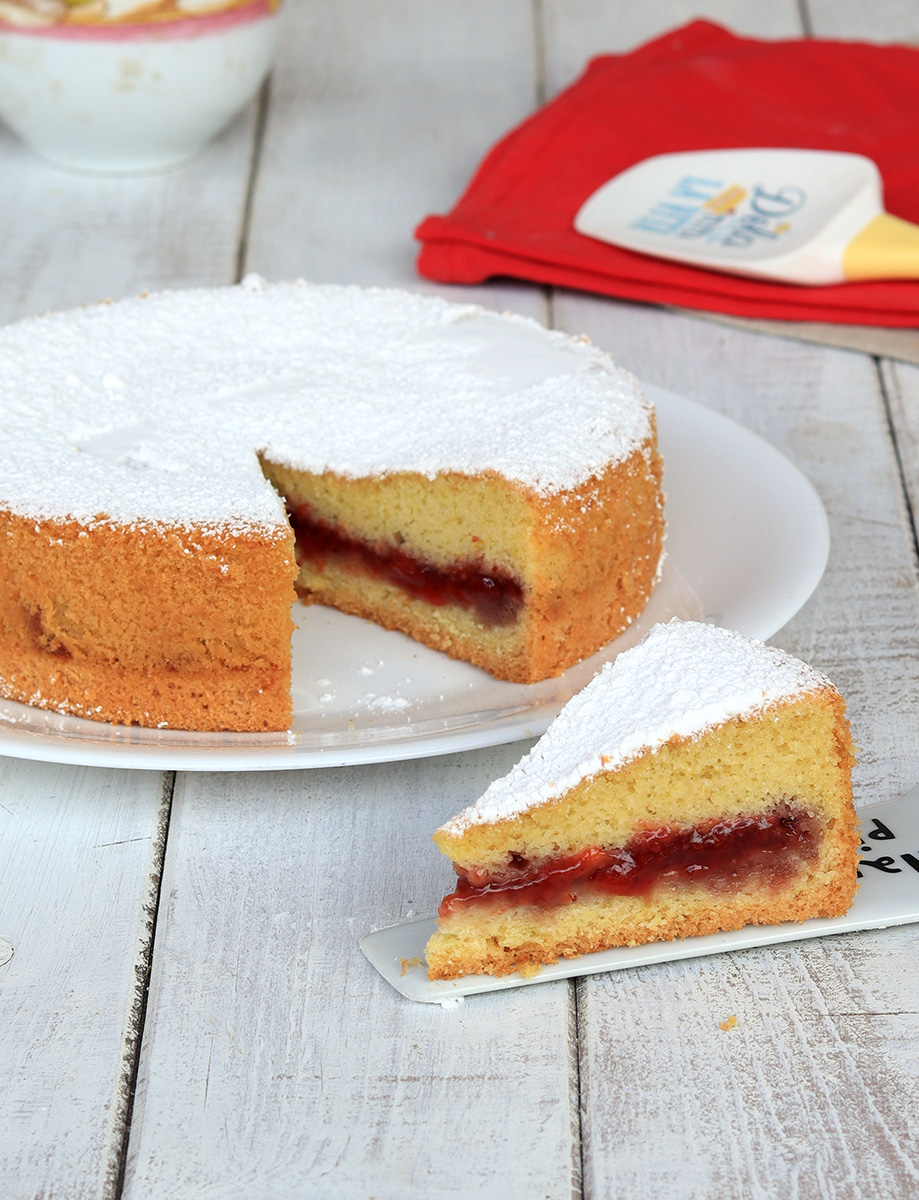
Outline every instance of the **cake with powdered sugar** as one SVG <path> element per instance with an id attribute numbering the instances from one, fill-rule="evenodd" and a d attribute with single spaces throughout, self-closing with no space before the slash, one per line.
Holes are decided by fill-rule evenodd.
<path id="1" fill-rule="evenodd" d="M 504 678 L 527 682 L 554 675 L 613 639 L 641 611 L 658 576 L 663 518 L 654 413 L 632 378 L 592 345 L 520 318 L 399 291 L 293 283 L 270 286 L 253 277 L 235 287 L 155 294 L 24 321 L 0 331 L 0 421 L 7 449 L 0 475 L 0 696 L 108 722 L 203 730 L 282 730 L 289 726 L 291 603 L 295 595 L 377 621 Z"/>
<path id="2" fill-rule="evenodd" d="M 445 899 L 426 951 L 429 975 L 441 979 L 476 973 L 503 975 L 585 952 L 739 928 L 745 925 L 841 915 L 850 906 L 856 887 L 858 836 L 850 783 L 854 752 L 842 698 L 824 675 L 777 649 L 707 624 L 675 621 L 657 626 L 636 646 L 622 653 L 569 702 L 532 750 L 476 802 L 434 833 L 436 844 L 454 862 L 458 887 Z"/>

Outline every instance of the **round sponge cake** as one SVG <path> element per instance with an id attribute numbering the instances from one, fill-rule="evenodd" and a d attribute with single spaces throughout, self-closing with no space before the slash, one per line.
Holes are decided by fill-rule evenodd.
<path id="1" fill-rule="evenodd" d="M 506 678 L 525 682 L 558 673 L 616 636 L 643 608 L 658 572 L 664 530 L 653 411 L 634 381 L 597 348 L 518 317 L 398 291 L 294 283 L 269 286 L 252 277 L 237 287 L 156 294 L 23 321 L 0 331 L 0 422 L 7 451 L 0 469 L 0 694 L 32 704 L 113 722 L 207 730 L 282 730 L 290 724 L 290 606 L 295 594 L 376 620 Z"/>

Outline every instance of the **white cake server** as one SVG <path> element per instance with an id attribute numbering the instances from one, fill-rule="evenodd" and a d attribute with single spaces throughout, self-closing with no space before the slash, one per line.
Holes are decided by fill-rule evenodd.
<path id="1" fill-rule="evenodd" d="M 919 227 L 884 212 L 880 172 L 869 158 L 853 154 L 814 150 L 760 148 L 701 151 L 660 155 L 643 160 L 607 182 L 589 197 L 575 216 L 574 225 L 577 232 L 635 251 L 717 271 L 809 285 L 834 284 L 846 281 L 896 278 L 919 279 Z"/>
<path id="2" fill-rule="evenodd" d="M 373 966 L 407 999 L 445 1004 L 470 995 L 632 967 L 845 933 L 919 922 L 919 785 L 899 799 L 858 809 L 863 839 L 859 889 L 852 907 L 844 916 L 771 926 L 757 925 L 730 932 L 603 951 L 541 967 L 536 975 L 525 977 L 517 973 L 500 977 L 473 975 L 450 981 L 428 981 L 424 960 L 424 946 L 436 926 L 436 919 L 413 920 L 366 934 L 359 945 Z"/>

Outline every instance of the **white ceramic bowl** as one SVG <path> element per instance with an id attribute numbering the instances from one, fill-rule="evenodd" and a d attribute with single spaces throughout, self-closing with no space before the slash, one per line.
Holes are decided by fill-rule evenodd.
<path id="1" fill-rule="evenodd" d="M 207 11 L 199 10 L 203 0 L 175 0 L 165 19 L 141 21 L 131 17 L 140 0 L 91 0 L 69 5 L 60 0 L 0 0 L 0 116 L 39 156 L 72 169 L 110 173 L 130 173 L 165 169 L 195 155 L 254 97 L 270 68 L 277 33 L 279 0 L 211 0 Z"/>

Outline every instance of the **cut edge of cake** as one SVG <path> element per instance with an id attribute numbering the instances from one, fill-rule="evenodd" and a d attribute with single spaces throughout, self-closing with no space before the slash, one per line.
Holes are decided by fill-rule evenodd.
<path id="1" fill-rule="evenodd" d="M 290 605 L 295 597 L 352 612 L 516 683 L 555 676 L 612 640 L 643 610 L 659 574 L 663 551 L 663 500 L 653 407 L 629 375 L 585 339 L 547 330 L 533 320 L 394 290 L 293 284 L 269 285 L 251 276 L 237 287 L 160 293 L 19 322 L 0 332 L 0 404 L 10 441 L 17 445 L 0 482 L 0 697 L 112 724 L 208 731 L 280 731 L 290 727 Z M 325 538 L 335 535 L 347 553 L 296 553 L 283 506 L 294 519 L 306 512 Z M 335 414 L 327 446 L 313 435 L 317 414 Z M 377 404 L 372 386 L 377 355 L 387 401 Z M 488 513 L 517 514 L 511 538 Z M 203 347 L 203 357 L 175 352 L 186 338 Z M 183 406 L 182 437 L 173 428 L 177 402 Z M 250 619 L 258 605 L 266 615 L 263 629 Z M 356 353 L 365 335 L 373 351 Z"/>
<path id="2" fill-rule="evenodd" d="M 325 604 L 406 634 L 426 645 L 515 683 L 530 683 L 560 674 L 619 636 L 643 610 L 660 575 L 664 537 L 661 461 L 653 437 L 626 459 L 580 486 L 547 497 L 493 473 L 474 477 L 446 472 L 432 479 L 404 472 L 371 479 L 344 479 L 333 475 L 320 479 L 266 462 L 266 473 L 288 504 L 297 541 L 298 593 L 303 602 Z"/>
<path id="3" fill-rule="evenodd" d="M 712 626 L 673 622 L 655 628 L 637 647 L 625 652 L 571 702 L 529 754 L 475 804 L 436 831 L 435 842 L 458 870 L 457 890 L 442 903 L 438 929 L 427 946 L 428 969 L 431 979 L 481 973 L 501 975 L 601 949 L 735 929 L 747 925 L 843 914 L 855 896 L 858 834 L 851 787 L 853 748 L 842 697 L 824 676 L 782 652 Z M 717 678 L 726 657 L 736 661 L 720 693 Z M 717 661 L 694 665 L 694 656 L 709 654 Z M 605 719 L 607 704 L 619 710 Z"/>

